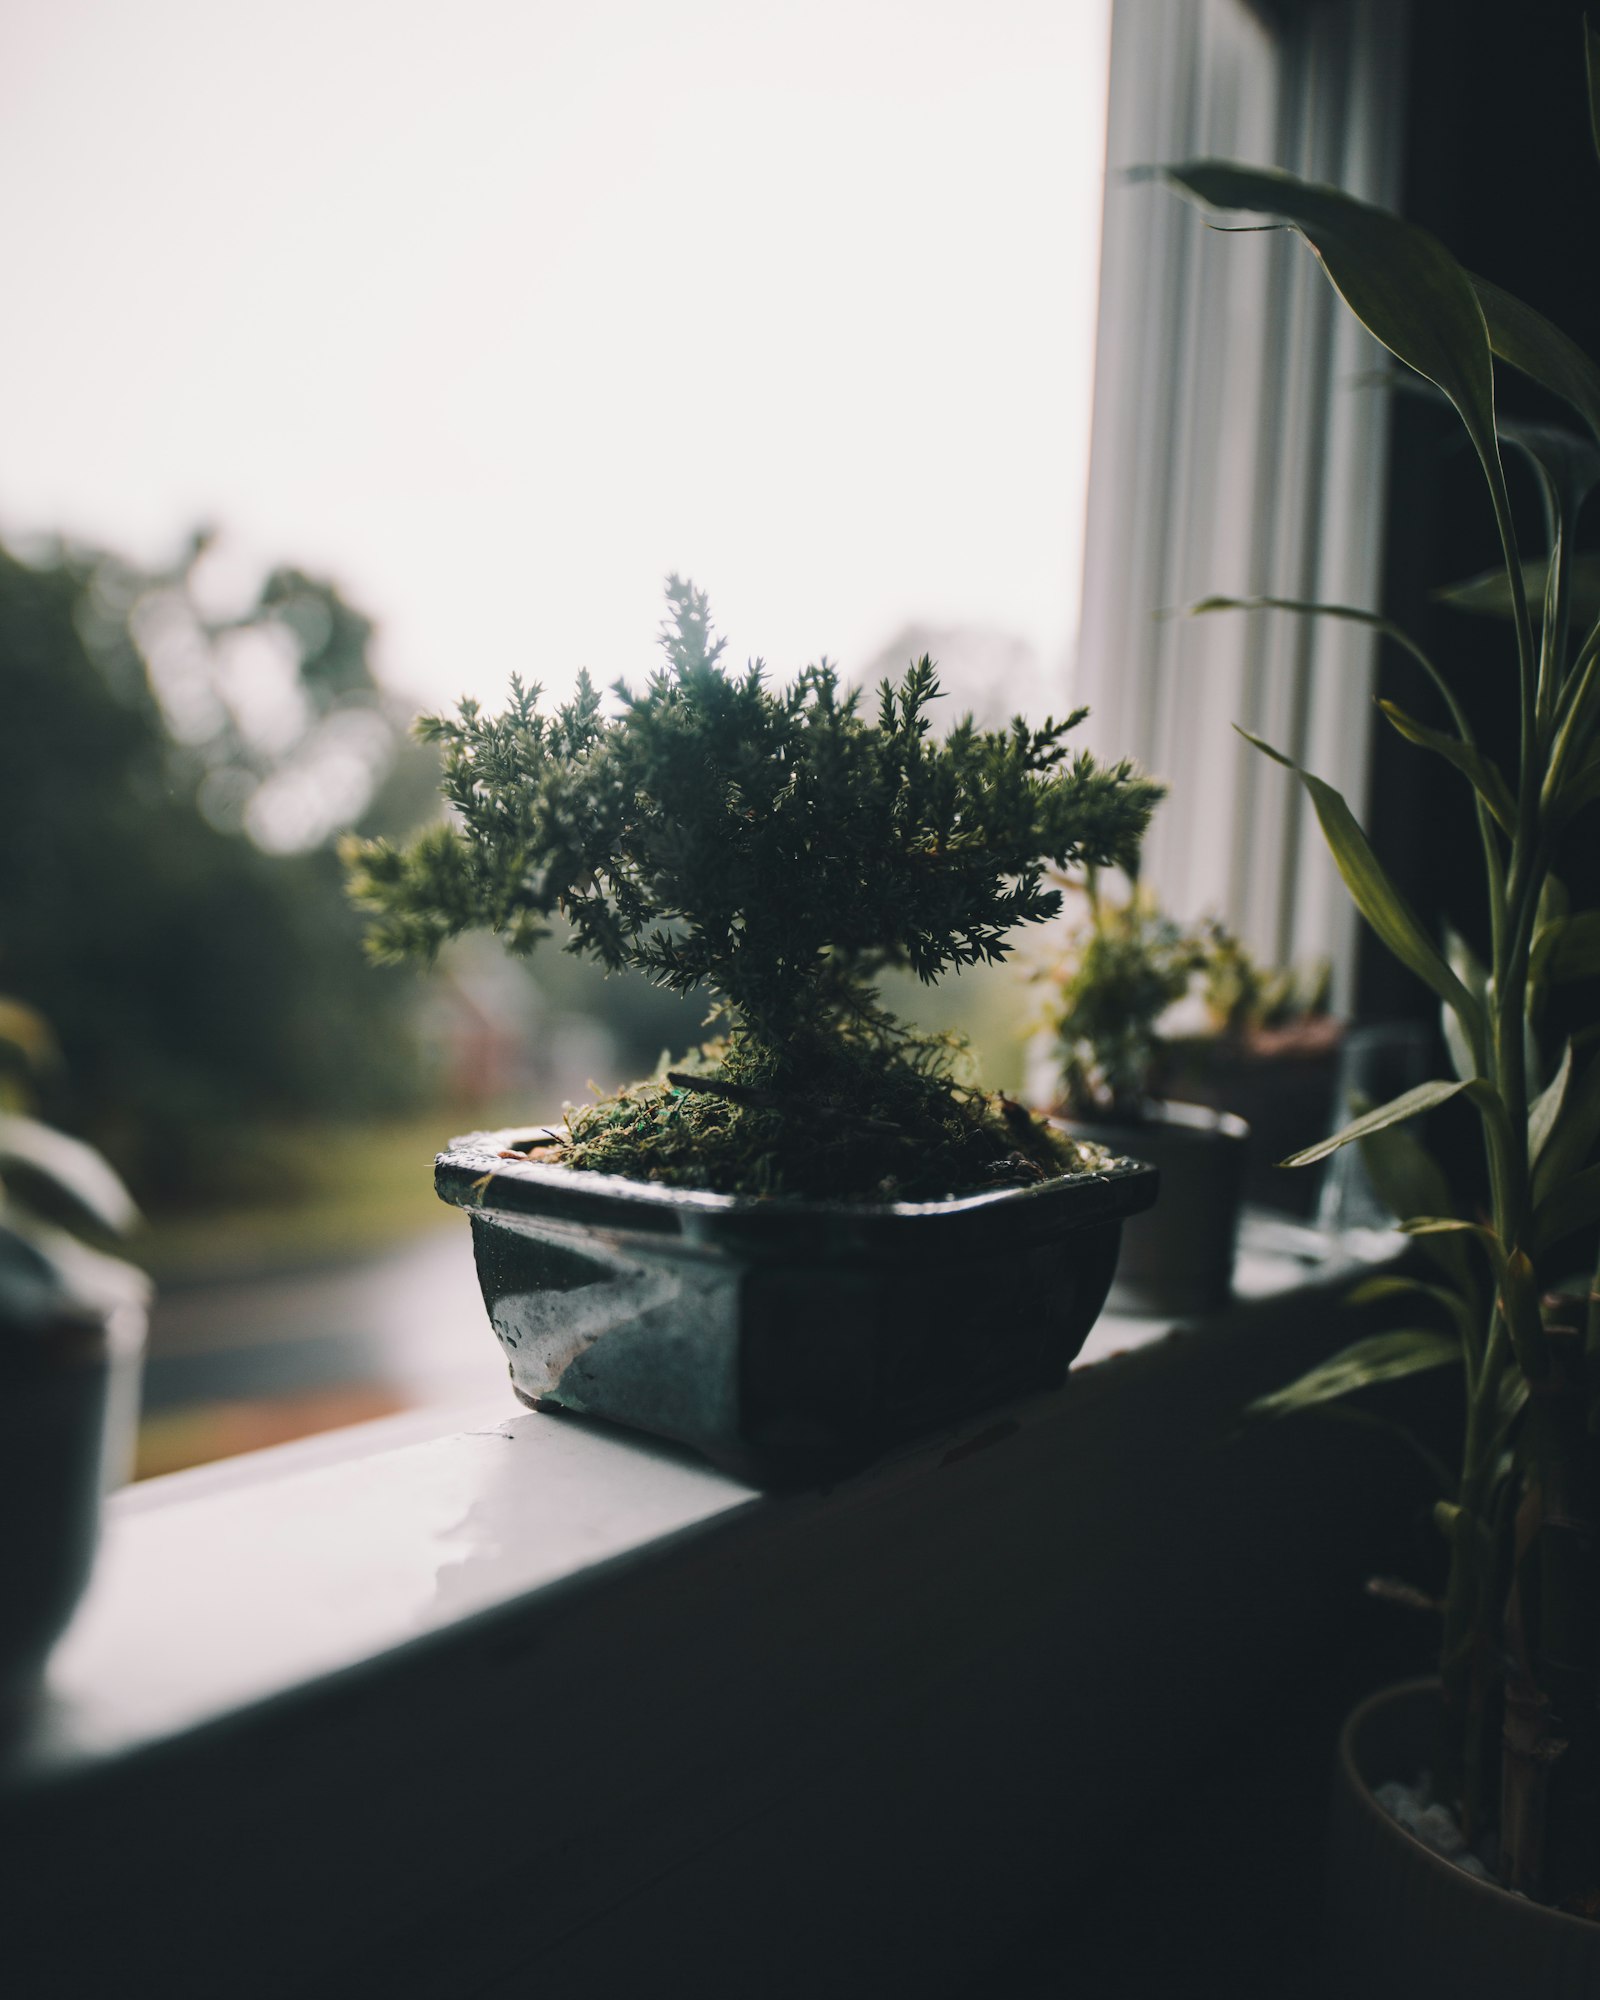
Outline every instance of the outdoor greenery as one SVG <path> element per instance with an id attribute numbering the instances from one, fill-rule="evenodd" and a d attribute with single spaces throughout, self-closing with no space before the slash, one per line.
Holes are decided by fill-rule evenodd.
<path id="1" fill-rule="evenodd" d="M 51 1022 L 65 1060 L 37 1082 L 47 1113 L 112 1155 L 148 1204 L 214 1199 L 251 1180 L 254 1134 L 283 1119 L 391 1114 L 416 1098 L 419 1082 L 406 981 L 373 989 L 330 839 L 341 825 L 406 826 L 421 816 L 435 768 L 379 693 L 369 665 L 370 625 L 329 585 L 287 568 L 271 575 L 253 601 L 228 617 L 206 611 L 195 581 L 208 545 L 199 537 L 168 569 L 141 567 L 81 545 L 49 544 L 28 559 L 0 549 L 0 659 L 9 695 L 0 746 L 0 981 Z"/>
<path id="2" fill-rule="evenodd" d="M 1581 604 L 1574 544 L 1580 509 L 1600 480 L 1600 369 L 1537 311 L 1461 268 L 1433 237 L 1380 210 L 1274 172 L 1206 160 L 1170 170 L 1176 188 L 1211 208 L 1266 213 L 1301 232 L 1350 309 L 1393 354 L 1444 393 L 1463 423 L 1485 478 L 1504 557 L 1500 599 L 1511 617 L 1505 671 L 1516 691 L 1517 731 L 1505 744 L 1478 741 L 1451 670 L 1374 614 L 1350 607 L 1217 599 L 1198 608 L 1276 608 L 1362 621 L 1408 651 L 1428 673 L 1440 707 L 1433 721 L 1381 704 L 1388 719 L 1407 740 L 1454 767 L 1473 797 L 1489 958 L 1480 964 L 1458 938 L 1437 943 L 1397 891 L 1343 797 L 1311 773 L 1298 771 L 1353 900 L 1385 946 L 1439 997 L 1454 1074 L 1411 1090 L 1296 1157 L 1308 1165 L 1343 1144 L 1362 1141 L 1378 1184 L 1436 1267 L 1430 1277 L 1390 1276 L 1363 1287 L 1363 1297 L 1417 1307 L 1416 1325 L 1372 1336 L 1263 1405 L 1272 1412 L 1303 1410 L 1395 1377 L 1450 1370 L 1464 1382 L 1466 1417 L 1460 1457 L 1434 1512 L 1447 1554 L 1441 1654 L 1447 1732 L 1436 1781 L 1473 1839 L 1496 1819 L 1504 1879 L 1594 1913 L 1600 1888 L 1600 1518 L 1600 1282 L 1575 1299 L 1555 1294 L 1580 1253 L 1592 1263 L 1600 1197 L 1600 1031 L 1590 1024 L 1553 1048 L 1540 1033 L 1552 989 L 1600 974 L 1600 910 L 1572 906 L 1562 872 L 1594 830 L 1582 817 L 1600 796 L 1600 628 Z M 1407 1123 L 1452 1098 L 1473 1106 L 1481 1129 L 1490 1196 L 1487 1214 L 1453 1214 L 1448 1179 Z M 1585 430 L 1496 422 L 1494 362 L 1512 367 L 1575 411 Z M 1546 561 L 1530 562 L 1519 543 L 1501 455 L 1506 444 L 1531 465 L 1542 497 Z M 1587 36 L 1592 116 L 1600 133 L 1596 37 Z"/>
<path id="3" fill-rule="evenodd" d="M 705 989 L 726 1033 L 659 1078 L 573 1115 L 553 1146 L 566 1164 L 753 1193 L 933 1194 L 1063 1170 L 1074 1157 L 1017 1108 L 988 1099 L 958 1075 L 949 1042 L 913 1033 L 882 1008 L 872 981 L 888 966 L 906 966 L 923 981 L 1005 957 L 1012 929 L 1046 922 L 1060 906 L 1044 869 L 1131 863 L 1160 788 L 1122 764 L 1106 767 L 1066 742 L 1081 716 L 983 733 L 966 717 L 936 738 L 928 714 L 940 691 L 928 657 L 880 687 L 874 715 L 825 662 L 774 688 L 761 662 L 730 675 L 702 592 L 673 577 L 662 640 L 667 660 L 638 694 L 619 684 L 611 712 L 585 675 L 573 700 L 547 716 L 536 689 L 514 683 L 510 707 L 494 718 L 465 701 L 455 718 L 424 717 L 420 733 L 443 749 L 451 820 L 402 848 L 383 841 L 351 844 L 352 893 L 373 915 L 371 946 L 379 959 L 431 957 L 447 939 L 483 926 L 527 954 L 564 918 L 567 949 L 681 993 Z"/>

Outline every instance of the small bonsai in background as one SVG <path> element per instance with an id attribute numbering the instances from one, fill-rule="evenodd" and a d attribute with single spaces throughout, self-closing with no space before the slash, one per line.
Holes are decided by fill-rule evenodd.
<path id="1" fill-rule="evenodd" d="M 485 927 L 525 955 L 566 921 L 568 949 L 683 993 L 704 987 L 724 1032 L 678 1066 L 569 1117 L 542 1155 L 570 1166 L 722 1191 L 867 1198 L 930 1196 L 1068 1171 L 1081 1155 L 1014 1105 L 986 1097 L 957 1074 L 958 1046 L 912 1031 L 881 1008 L 871 982 L 887 965 L 909 966 L 922 980 L 1005 957 L 1012 929 L 1049 920 L 1060 904 L 1044 870 L 1131 863 L 1160 789 L 1124 763 L 1106 767 L 1066 742 L 1082 716 L 982 733 L 966 718 L 936 740 L 928 716 L 940 688 L 928 657 L 879 689 L 874 715 L 825 662 L 774 688 L 760 662 L 728 674 L 703 593 L 670 578 L 663 666 L 638 694 L 619 684 L 612 714 L 585 674 L 571 703 L 545 715 L 536 689 L 514 682 L 510 707 L 494 718 L 465 700 L 454 718 L 424 717 L 419 733 L 442 746 L 451 819 L 402 849 L 380 842 L 351 845 L 352 893 L 373 915 L 369 945 L 380 961 L 433 956 L 448 938 Z"/>
<path id="2" fill-rule="evenodd" d="M 1331 965 L 1326 959 L 1280 968 L 1264 968 L 1234 934 L 1213 918 L 1204 925 L 1205 950 L 1202 989 L 1206 1018 L 1204 1032 L 1193 1035 L 1195 1042 L 1222 1040 L 1257 1043 L 1304 1035 L 1312 1023 L 1327 1023 Z"/>
<path id="3" fill-rule="evenodd" d="M 1097 871 L 1090 869 L 1084 882 L 1088 920 L 1074 935 L 1060 961 L 1046 974 L 1055 988 L 1049 1008 L 1049 1024 L 1056 1042 L 1063 1110 L 1076 1119 L 1138 1123 L 1155 1095 L 1164 1053 L 1159 1021 L 1187 996 L 1205 964 L 1204 939 L 1163 912 L 1151 891 L 1135 882 L 1126 901 L 1108 897 Z"/>
<path id="4" fill-rule="evenodd" d="M 1062 956 L 1043 975 L 1054 987 L 1047 1018 L 1057 1046 L 1063 1109 L 1075 1118 L 1141 1122 L 1151 1100 L 1169 1096 L 1235 1110 L 1204 1087 L 1208 1070 L 1225 1067 L 1230 1053 L 1244 1047 L 1287 1050 L 1324 1033 L 1328 967 L 1264 969 L 1228 927 L 1213 916 L 1185 926 L 1163 910 L 1152 890 L 1136 881 L 1122 901 L 1108 895 L 1097 871 L 1090 869 L 1085 878 L 1086 922 L 1072 935 Z"/>

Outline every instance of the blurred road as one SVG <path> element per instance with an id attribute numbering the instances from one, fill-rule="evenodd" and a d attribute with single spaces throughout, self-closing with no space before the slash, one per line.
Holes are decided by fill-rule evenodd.
<path id="1" fill-rule="evenodd" d="M 380 1392 L 396 1406 L 460 1403 L 501 1392 L 510 1397 L 504 1362 L 485 1315 L 474 1269 L 468 1228 L 457 1219 L 400 1249 L 354 1263 L 304 1272 L 191 1283 L 159 1292 L 153 1309 L 143 1406 L 151 1416 L 199 1404 L 290 1398 L 352 1388 Z"/>

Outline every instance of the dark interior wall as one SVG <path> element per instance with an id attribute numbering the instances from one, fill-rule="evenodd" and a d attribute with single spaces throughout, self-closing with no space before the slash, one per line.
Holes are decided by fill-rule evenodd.
<path id="1" fill-rule="evenodd" d="M 1580 0 L 1413 0 L 1402 211 L 1437 235 L 1462 262 L 1538 308 L 1592 353 L 1600 353 L 1600 175 L 1589 130 L 1583 68 Z M 1384 610 L 1451 670 L 1486 745 L 1504 747 L 1514 726 L 1515 670 L 1509 627 L 1457 613 L 1433 601 L 1434 589 L 1496 565 L 1499 553 L 1485 485 L 1453 417 L 1406 396 L 1396 397 L 1389 488 Z M 1379 850 L 1425 919 L 1446 918 L 1475 941 L 1485 936 L 1476 841 L 1466 787 L 1449 769 L 1378 722 L 1367 819 Z M 1359 983 L 1359 1009 L 1366 1018 L 1434 1017 L 1432 997 L 1365 936 Z M 1426 720 L 1443 720 L 1421 670 L 1385 647 L 1379 690 Z M 1572 886 L 1600 893 L 1600 828 L 1592 811 L 1562 865 Z M 1499 392 L 1503 411 L 1571 420 L 1522 378 L 1501 370 Z M 1538 514 L 1529 475 L 1513 462 L 1507 470 L 1527 540 L 1537 550 Z M 1583 541 L 1593 548 L 1598 532 L 1593 502 Z M 1571 995 L 1574 1008 L 1593 1013 L 1593 993 Z"/>

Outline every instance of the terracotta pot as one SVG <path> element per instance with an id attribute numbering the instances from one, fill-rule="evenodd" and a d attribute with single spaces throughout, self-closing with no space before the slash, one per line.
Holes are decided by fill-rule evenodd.
<path id="1" fill-rule="evenodd" d="M 1160 1175 L 1160 1198 L 1152 1209 L 1129 1220 L 1108 1304 L 1113 1310 L 1151 1316 L 1186 1317 L 1216 1310 L 1230 1298 L 1237 1233 L 1248 1159 L 1249 1128 L 1238 1116 L 1191 1104 L 1152 1101 L 1138 1123 L 1066 1120 L 1069 1131 L 1155 1166 Z"/>
<path id="2" fill-rule="evenodd" d="M 1419 2000 L 1447 1994 L 1451 2000 L 1535 2000 L 1592 2000 L 1600 1991 L 1600 1925 L 1546 1907 L 1468 1875 L 1412 1837 L 1371 1796 L 1374 1787 L 1394 1778 L 1408 1783 L 1431 1761 L 1438 1683 L 1424 1680 L 1384 1689 L 1357 1708 L 1342 1728 L 1335 1771 L 1329 1837 L 1325 1945 L 1331 1992 L 1343 2000 Z"/>
<path id="3" fill-rule="evenodd" d="M 1132 1160 L 1034 1185 L 924 1203 L 852 1203 L 739 1197 L 672 1188 L 500 1157 L 520 1137 L 515 1130 L 460 1139 L 435 1164 L 439 1195 L 470 1213 L 482 1292 L 518 1396 L 530 1405 L 598 1417 L 690 1445 L 741 1476 L 774 1485 L 828 1478 L 862 1464 L 892 1444 L 988 1406 L 1059 1384 L 1102 1307 L 1117 1259 L 1123 1218 L 1155 1200 L 1156 1174 Z"/>
<path id="4" fill-rule="evenodd" d="M 1164 1096 L 1232 1112 L 1245 1120 L 1251 1129 L 1245 1193 L 1251 1203 L 1309 1217 L 1315 1210 L 1321 1178 L 1318 1172 L 1286 1170 L 1278 1163 L 1333 1130 L 1336 1088 L 1346 1025 L 1330 1017 L 1317 1017 L 1288 1028 L 1171 1042 L 1166 1048 L 1157 1084 Z"/>

